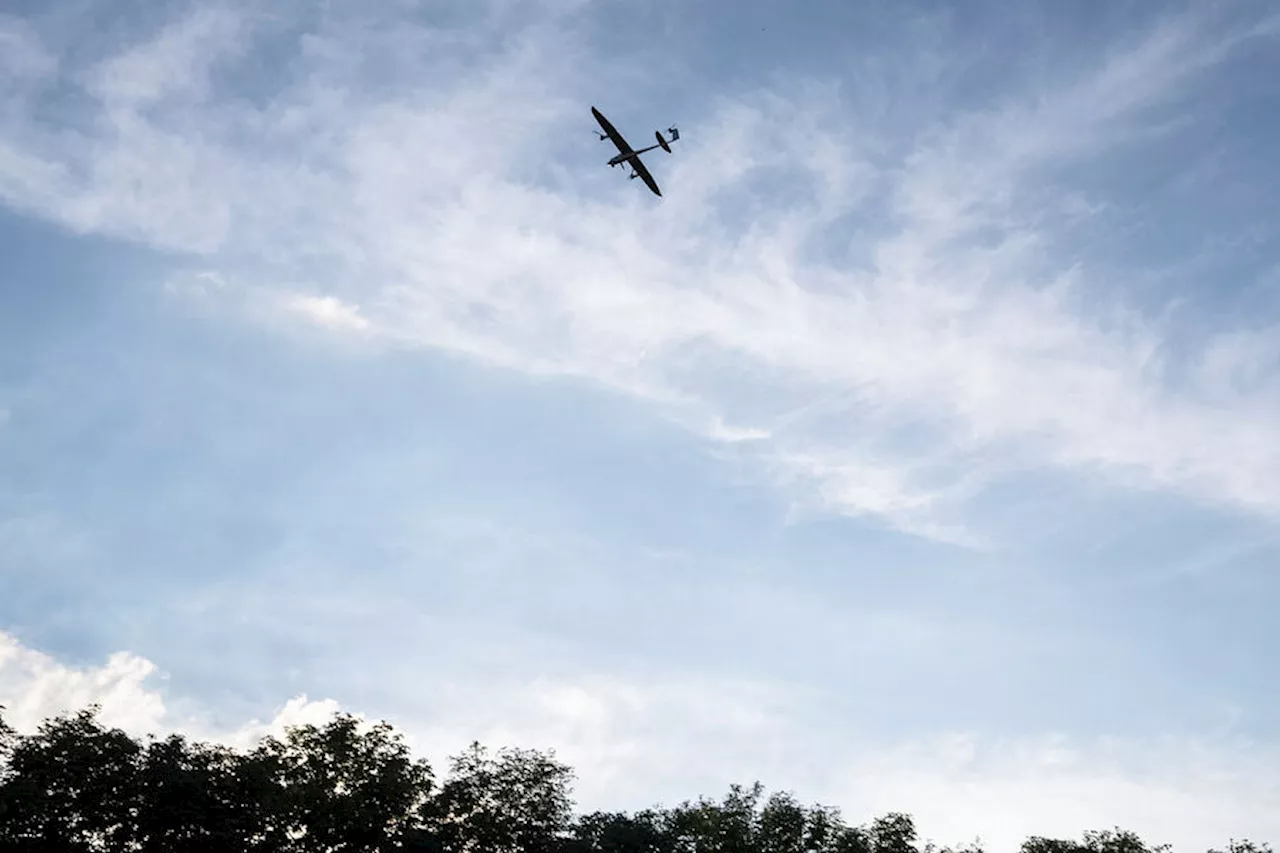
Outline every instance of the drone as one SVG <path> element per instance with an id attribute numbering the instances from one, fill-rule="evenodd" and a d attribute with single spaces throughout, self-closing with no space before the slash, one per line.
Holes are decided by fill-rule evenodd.
<path id="1" fill-rule="evenodd" d="M 633 149 L 598 109 L 592 106 L 592 113 L 604 132 L 596 132 L 600 140 L 611 140 L 620 152 L 608 161 L 610 168 L 629 163 L 632 170 L 628 178 L 641 178 L 653 193 L 658 196 L 662 194 L 655 180 L 640 158 L 640 154 L 659 148 L 669 153 L 673 152 L 669 144 L 679 139 L 679 132 L 675 126 L 668 128 L 669 140 L 664 137 L 661 131 L 655 131 L 657 144 L 637 150 Z"/>

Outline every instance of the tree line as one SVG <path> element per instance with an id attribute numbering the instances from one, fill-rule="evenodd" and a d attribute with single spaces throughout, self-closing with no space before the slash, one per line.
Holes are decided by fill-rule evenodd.
<path id="1" fill-rule="evenodd" d="M 86 853 L 90 851 L 312 853 L 383 853 L 388 850 L 427 853 L 983 853 L 978 844 L 952 850 L 921 841 L 910 815 L 891 812 L 864 825 L 850 826 L 835 807 L 803 804 L 787 791 L 766 795 L 761 784 L 731 786 L 726 795 L 636 811 L 576 813 L 572 795 L 573 771 L 551 752 L 506 748 L 493 752 L 477 743 L 449 759 L 447 771 L 439 779 L 425 760 L 412 757 L 401 735 L 385 722 L 366 724 L 350 714 L 335 714 L 326 724 L 288 727 L 281 738 L 266 736 L 247 751 L 195 741 L 178 734 L 138 739 L 100 722 L 96 705 L 79 712 L 46 719 L 36 732 L 21 735 L 6 724 L 0 707 L 0 853 Z M 1028 837 L 1018 853 L 1164 853 L 1168 845 L 1149 845 L 1133 833 L 1118 829 L 1085 833 L 1081 840 Z M 1268 845 L 1232 840 L 1225 853 L 1271 853 Z"/>

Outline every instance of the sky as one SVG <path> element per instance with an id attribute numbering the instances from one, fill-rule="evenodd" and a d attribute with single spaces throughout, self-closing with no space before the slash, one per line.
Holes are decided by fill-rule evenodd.
<path id="1" fill-rule="evenodd" d="M 1272 617 L 1280 585 L 1280 169 L 1280 14 L 1272 3 L 976 2 L 461 0 L 257 4 L 15 0 L 0 16 L 0 705 L 19 730 L 98 701 L 104 721 L 136 733 L 178 731 L 237 744 L 341 709 L 393 723 L 436 766 L 470 742 L 551 750 L 575 768 L 578 808 L 639 809 L 757 781 L 864 822 L 893 809 L 913 813 L 923 838 L 1011 851 L 1029 834 L 1064 837 L 1118 825 L 1181 850 L 1280 838 L 1280 623 Z M 675 124 L 679 142 L 644 156 L 663 197 L 605 166 L 614 149 L 594 136 L 593 104 L 636 146 Z"/>

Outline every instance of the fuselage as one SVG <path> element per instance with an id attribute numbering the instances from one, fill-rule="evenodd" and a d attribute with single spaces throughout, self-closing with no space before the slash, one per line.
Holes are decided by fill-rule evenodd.
<path id="1" fill-rule="evenodd" d="M 660 146 L 656 145 L 637 150 L 622 152 L 612 158 L 608 161 L 608 165 L 614 166 L 637 159 L 640 154 L 653 150 Z"/>

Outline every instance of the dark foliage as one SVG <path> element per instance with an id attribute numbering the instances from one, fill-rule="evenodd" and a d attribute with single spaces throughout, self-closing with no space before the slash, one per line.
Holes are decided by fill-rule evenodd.
<path id="1" fill-rule="evenodd" d="M 341 713 L 324 725 L 288 728 L 283 739 L 267 738 L 247 753 L 191 741 L 179 735 L 141 741 L 98 722 L 96 707 L 47 721 L 33 734 L 19 735 L 0 718 L 0 853 L 70 853 L 255 851 L 259 853 L 658 853 L 984 853 L 979 846 L 954 850 L 920 842 L 911 816 L 892 812 L 864 826 L 848 826 L 836 808 L 802 804 L 787 792 L 765 795 L 762 785 L 734 786 L 719 801 L 706 798 L 631 813 L 599 812 L 575 816 L 571 790 L 574 773 L 550 753 L 505 748 L 492 755 L 477 742 L 451 760 L 448 774 L 438 786 L 426 761 L 413 759 L 399 734 L 384 723 L 368 725 Z M 1167 845 L 1149 846 L 1132 832 L 1117 830 L 1085 833 L 1080 841 L 1030 837 L 1018 853 L 1168 853 Z M 1223 853 L 1272 853 L 1268 845 L 1232 840 Z"/>

